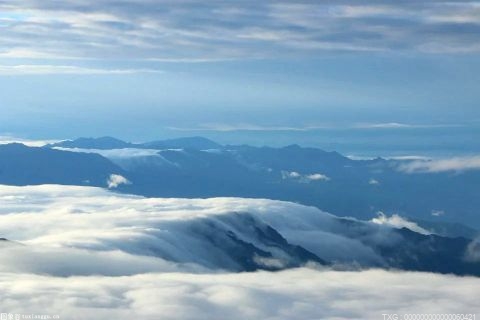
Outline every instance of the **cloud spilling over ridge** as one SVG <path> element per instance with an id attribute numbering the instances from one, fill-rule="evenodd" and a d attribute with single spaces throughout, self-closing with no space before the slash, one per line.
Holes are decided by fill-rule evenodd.
<path id="1" fill-rule="evenodd" d="M 398 168 L 401 171 L 408 173 L 433 173 L 453 171 L 480 170 L 480 156 L 472 156 L 468 157 L 456 157 L 448 159 L 426 160 L 421 160 L 413 161 L 401 164 Z"/>
<path id="2" fill-rule="evenodd" d="M 83 319 L 87 318 L 104 319 L 128 319 L 132 318 L 151 319 L 290 319 L 382 319 L 382 313 L 473 313 L 477 311 L 480 291 L 480 279 L 423 273 L 409 273 L 374 270 L 359 272 L 322 271 L 304 268 L 272 273 L 264 272 L 233 274 L 181 274 L 177 273 L 147 274 L 124 277 L 79 277 L 61 278 L 24 274 L 0 273 L 0 306 L 4 312 L 23 313 L 59 314 L 63 319 Z"/>
<path id="3" fill-rule="evenodd" d="M 392 244 L 402 239 L 391 235 L 391 229 L 370 224 L 361 224 L 357 231 L 345 225 L 334 216 L 314 208 L 286 202 L 258 199 L 226 198 L 198 199 L 171 199 L 145 198 L 116 194 L 97 188 L 44 185 L 42 186 L 18 187 L 0 186 L 0 200 L 4 204 L 0 209 L 0 237 L 38 248 L 71 248 L 93 250 L 98 252 L 119 251 L 129 254 L 160 257 L 182 263 L 196 263 L 212 268 L 243 269 L 229 254 L 231 250 L 220 246 L 244 242 L 260 249 L 257 253 L 270 252 L 276 261 L 266 261 L 275 264 L 291 264 L 296 258 L 269 245 L 265 237 L 272 232 L 267 230 L 269 225 L 291 244 L 298 245 L 329 261 L 350 262 L 355 261 L 362 264 L 379 266 L 383 265 L 383 259 L 374 252 L 370 245 L 379 241 Z M 252 227 L 262 231 L 266 235 L 260 236 Z M 355 232 L 362 235 L 361 240 L 355 238 Z M 237 240 L 228 236 L 232 231 Z M 363 235 L 368 230 L 369 236 Z M 273 234 L 269 237 L 279 237 Z"/>
<path id="4" fill-rule="evenodd" d="M 25 246 L 9 248 L 8 255 L 17 258 L 11 261 L 25 261 L 31 249 L 36 262 L 27 270 L 32 273 L 45 273 L 56 269 L 40 267 L 49 263 L 50 250 L 76 250 L 62 256 L 71 256 L 71 261 L 90 256 L 100 260 L 117 260 L 116 274 L 130 274 L 130 261 L 141 261 L 140 257 L 152 257 L 178 264 L 196 265 L 213 270 L 250 271 L 261 269 L 269 270 L 298 267 L 310 262 L 344 268 L 392 267 L 406 269 L 475 274 L 475 269 L 461 269 L 466 262 L 457 257 L 448 268 L 442 268 L 443 264 L 432 264 L 423 257 L 432 255 L 442 260 L 452 250 L 467 250 L 468 241 L 455 242 L 446 238 L 434 239 L 414 235 L 396 228 L 408 228 L 414 232 L 426 235 L 430 233 L 415 224 L 396 216 L 367 222 L 349 218 L 339 218 L 315 208 L 288 202 L 259 199 L 230 198 L 190 199 L 146 198 L 115 193 L 99 188 L 44 185 L 21 187 L 0 186 L 0 236 Z M 68 264 L 58 263 L 69 267 L 65 274 L 74 275 L 95 274 L 91 267 L 83 269 L 84 264 Z M 5 271 L 15 270 L 16 262 L 3 265 Z M 146 261 L 147 270 L 155 271 L 158 266 Z M 412 253 L 419 265 L 412 263 Z"/>
<path id="5" fill-rule="evenodd" d="M 402 217 L 397 214 L 394 214 L 390 217 L 386 215 L 382 212 L 379 212 L 378 217 L 372 219 L 371 222 L 381 225 L 386 225 L 391 226 L 395 228 L 406 228 L 413 231 L 421 234 L 428 235 L 433 233 L 421 227 L 416 223 L 408 220 Z"/>
<path id="6" fill-rule="evenodd" d="M 433 53 L 467 53 L 480 51 L 478 43 L 479 5 L 475 2 L 424 1 L 420 2 L 401 1 L 384 3 L 374 1 L 332 1 L 291 3 L 286 1 L 241 2 L 219 1 L 212 3 L 201 3 L 189 1 L 152 1 L 148 0 L 106 1 L 101 2 L 90 0 L 51 3 L 33 0 L 23 1 L 7 0 L 0 3 L 0 24 L 2 31 L 0 58 L 103 58 L 138 59 L 168 62 L 198 62 L 244 58 L 275 57 L 302 53 L 309 54 L 330 51 L 376 52 L 394 50 Z"/>

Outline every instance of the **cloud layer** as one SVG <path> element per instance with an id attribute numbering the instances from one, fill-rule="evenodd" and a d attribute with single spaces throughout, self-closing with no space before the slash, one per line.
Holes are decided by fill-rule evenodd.
<path id="1" fill-rule="evenodd" d="M 205 247 L 200 236 L 204 231 L 212 236 L 210 227 L 215 226 L 218 234 L 225 228 L 232 230 L 243 240 L 262 246 L 248 231 L 261 220 L 269 223 L 290 241 L 333 256 L 337 251 L 348 249 L 360 259 L 376 259 L 361 243 L 346 239 L 335 217 L 316 209 L 285 202 L 257 199 L 220 198 L 214 199 L 152 199 L 116 194 L 97 188 L 46 185 L 31 187 L 0 186 L 0 237 L 7 237 L 14 242 L 0 241 L 0 309 L 6 313 L 59 315 L 64 319 L 126 319 L 130 318 L 153 319 L 293 319 L 367 319 L 381 318 L 383 313 L 472 313 L 476 311 L 480 289 L 480 279 L 445 275 L 374 270 L 349 272 L 332 271 L 314 264 L 279 272 L 232 273 L 202 267 L 199 259 L 191 263 L 192 257 L 221 256 L 211 247 Z M 370 235 L 382 243 L 394 241 L 388 227 L 365 224 L 358 233 Z M 154 254 L 168 247 L 181 263 L 163 260 Z M 241 214 L 232 212 L 251 212 L 247 226 L 242 224 Z M 264 263 L 276 264 L 281 260 L 265 259 Z M 355 232 L 350 225 L 349 232 Z"/>
<path id="2" fill-rule="evenodd" d="M 83 319 L 87 318 L 104 319 L 128 319 L 132 318 L 151 319 L 350 319 L 382 319 L 382 313 L 456 313 L 473 313 L 478 310 L 478 295 L 480 291 L 480 279 L 417 273 L 400 273 L 375 270 L 360 272 L 346 272 L 324 271 L 304 268 L 274 273 L 263 272 L 236 274 L 195 274 L 165 273 L 147 274 L 124 277 L 78 277 L 62 278 L 23 274 L 16 275 L 0 273 L 0 290 L 2 311 L 14 313 L 25 313 L 58 314 L 64 319 Z"/>
<path id="3" fill-rule="evenodd" d="M 477 2 L 469 1 L 448 2 L 444 1 L 428 1 L 416 2 L 404 1 L 381 3 L 374 1 L 353 2 L 349 1 L 295 2 L 279 1 L 245 2 L 216 1 L 212 3 L 202 3 L 190 1 L 149 0 L 131 1 L 100 1 L 86 0 L 71 2 L 49 2 L 33 0 L 23 1 L 7 0 L 0 3 L 0 25 L 2 32 L 0 58 L 95 58 L 144 59 L 171 62 L 198 62 L 244 58 L 260 58 L 283 55 L 329 51 L 353 51 L 360 52 L 401 50 L 434 53 L 455 53 L 476 52 L 480 51 L 478 31 L 480 23 L 480 7 Z"/>

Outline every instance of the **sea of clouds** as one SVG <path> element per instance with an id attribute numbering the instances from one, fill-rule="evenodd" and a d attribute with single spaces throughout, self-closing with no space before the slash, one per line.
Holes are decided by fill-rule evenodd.
<path id="1" fill-rule="evenodd" d="M 382 314 L 389 313 L 407 314 L 412 313 L 473 313 L 478 310 L 478 295 L 480 291 L 480 279 L 423 273 L 390 272 L 381 270 L 374 270 L 358 272 L 343 272 L 303 268 L 276 272 L 199 274 L 183 273 L 150 273 L 119 277 L 103 276 L 77 276 L 68 278 L 20 273 L 0 273 L 1 312 L 57 314 L 63 319 L 235 319 L 383 319 Z"/>
<path id="2" fill-rule="evenodd" d="M 271 225 L 291 243 L 300 245 L 329 259 L 349 253 L 359 261 L 382 261 L 362 242 L 347 235 L 336 217 L 314 208 L 286 202 L 257 199 L 226 198 L 204 199 L 159 199 L 117 194 L 100 188 L 45 185 L 21 187 L 0 186 L 0 236 L 10 241 L 0 241 L 0 312 L 26 314 L 58 314 L 63 319 L 131 319 L 324 319 L 383 319 L 382 313 L 474 313 L 478 305 L 480 282 L 478 278 L 372 269 L 360 271 L 336 271 L 314 264 L 282 271 L 232 272 L 235 266 L 222 251 L 214 247 L 200 235 L 212 236 L 212 231 L 232 230 L 243 240 L 265 250 L 272 249 L 251 234 L 244 222 Z M 364 224 L 360 233 L 368 229 L 373 241 L 390 241 L 392 225 L 378 221 Z M 287 259 L 279 253 L 274 259 Z M 244 212 L 250 218 L 244 221 Z"/>

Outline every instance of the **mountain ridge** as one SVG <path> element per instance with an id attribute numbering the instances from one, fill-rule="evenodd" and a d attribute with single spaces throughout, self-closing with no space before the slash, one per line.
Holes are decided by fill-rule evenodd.
<path id="1" fill-rule="evenodd" d="M 202 150 L 176 147 L 159 150 L 143 149 L 114 149 L 108 150 L 86 149 L 67 149 L 48 146 L 43 149 L 58 151 L 50 155 L 55 158 L 62 158 L 61 152 L 94 153 L 111 168 L 97 173 L 102 177 L 89 185 L 105 187 L 106 174 L 119 174 L 132 183 L 117 186 L 117 191 L 151 197 L 172 197 L 203 198 L 223 196 L 234 196 L 252 198 L 268 198 L 296 202 L 320 208 L 340 216 L 352 216 L 365 220 L 374 219 L 380 212 L 390 215 L 398 214 L 443 235 L 466 235 L 473 237 L 475 231 L 454 224 L 468 225 L 478 230 L 480 226 L 478 187 L 480 183 L 480 171 L 450 173 L 446 172 L 412 173 L 400 170 L 401 166 L 409 163 L 413 160 L 388 160 L 380 158 L 368 160 L 354 160 L 337 153 L 314 148 L 304 148 L 294 144 L 281 148 L 225 145 L 218 149 Z M 42 179 L 38 178 L 39 174 L 33 175 L 36 179 L 29 179 L 23 175 L 23 181 L 17 181 L 28 168 L 22 169 L 17 168 L 18 176 L 7 179 L 0 174 L 0 183 L 15 184 L 35 184 L 61 182 L 65 180 L 53 179 L 45 171 Z M 87 178 L 78 178 L 66 183 L 82 185 L 84 180 L 95 180 Z M 89 168 L 89 157 L 77 156 L 77 160 L 82 158 L 84 168 Z M 0 151 L 0 157 L 7 158 L 12 156 Z M 451 223 L 446 227 L 437 223 Z M 31 163 L 35 164 L 36 160 L 32 158 Z M 64 174 L 76 174 L 72 171 Z"/>

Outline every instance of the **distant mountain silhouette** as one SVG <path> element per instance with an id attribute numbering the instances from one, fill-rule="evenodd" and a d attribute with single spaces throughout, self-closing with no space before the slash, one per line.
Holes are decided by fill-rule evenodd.
<path id="1" fill-rule="evenodd" d="M 17 184 L 63 183 L 84 185 L 87 180 L 93 185 L 103 186 L 106 175 L 118 172 L 133 183 L 117 187 L 119 191 L 146 196 L 163 197 L 209 197 L 228 196 L 277 199 L 314 206 L 340 216 L 351 216 L 363 219 L 372 219 L 380 211 L 388 215 L 397 214 L 407 217 L 428 229 L 446 235 L 473 237 L 476 231 L 463 227 L 465 225 L 478 230 L 480 226 L 480 199 L 478 195 L 480 183 L 480 171 L 407 174 L 397 168 L 405 162 L 379 158 L 368 160 L 353 160 L 336 153 L 313 148 L 305 148 L 295 145 L 279 148 L 243 146 L 221 146 L 209 140 L 200 138 L 175 139 L 142 144 L 131 144 L 111 138 L 91 139 L 94 149 L 106 149 L 108 145 L 142 148 L 158 148 L 158 153 L 141 156 L 116 158 L 111 155 L 110 160 L 94 154 L 72 154 L 44 148 L 45 156 L 38 147 L 25 162 L 5 150 L 0 149 L 1 161 L 9 161 L 11 168 L 1 167 L 0 183 Z M 89 144 L 55 144 L 79 148 Z M 74 169 L 72 164 L 73 158 L 80 167 L 83 171 Z M 45 169 L 36 170 L 40 158 Z M 432 215 L 439 211 L 445 214 Z"/>
<path id="2" fill-rule="evenodd" d="M 111 137 L 102 137 L 98 138 L 80 138 L 73 140 L 68 140 L 48 145 L 46 146 L 51 148 L 55 147 L 68 148 L 91 149 L 105 150 L 114 149 L 134 148 L 147 149 L 191 149 L 198 150 L 217 149 L 222 147 L 222 146 L 208 139 L 201 137 L 189 137 L 154 141 L 145 143 L 130 143 Z"/>
<path id="3" fill-rule="evenodd" d="M 19 185 L 52 184 L 81 185 L 99 186 L 106 187 L 108 177 L 112 174 L 124 174 L 124 170 L 119 167 L 107 159 L 97 154 L 78 153 L 62 151 L 52 149 L 35 147 L 28 147 L 22 144 L 14 143 L 15 144 L 0 145 L 0 184 Z"/>
<path id="4" fill-rule="evenodd" d="M 97 149 L 101 150 L 116 149 L 129 148 L 134 146 L 130 143 L 128 143 L 118 139 L 110 137 L 90 138 L 82 138 L 84 137 L 73 140 L 68 140 L 52 144 L 47 145 L 47 147 L 77 148 L 84 149 Z"/>

